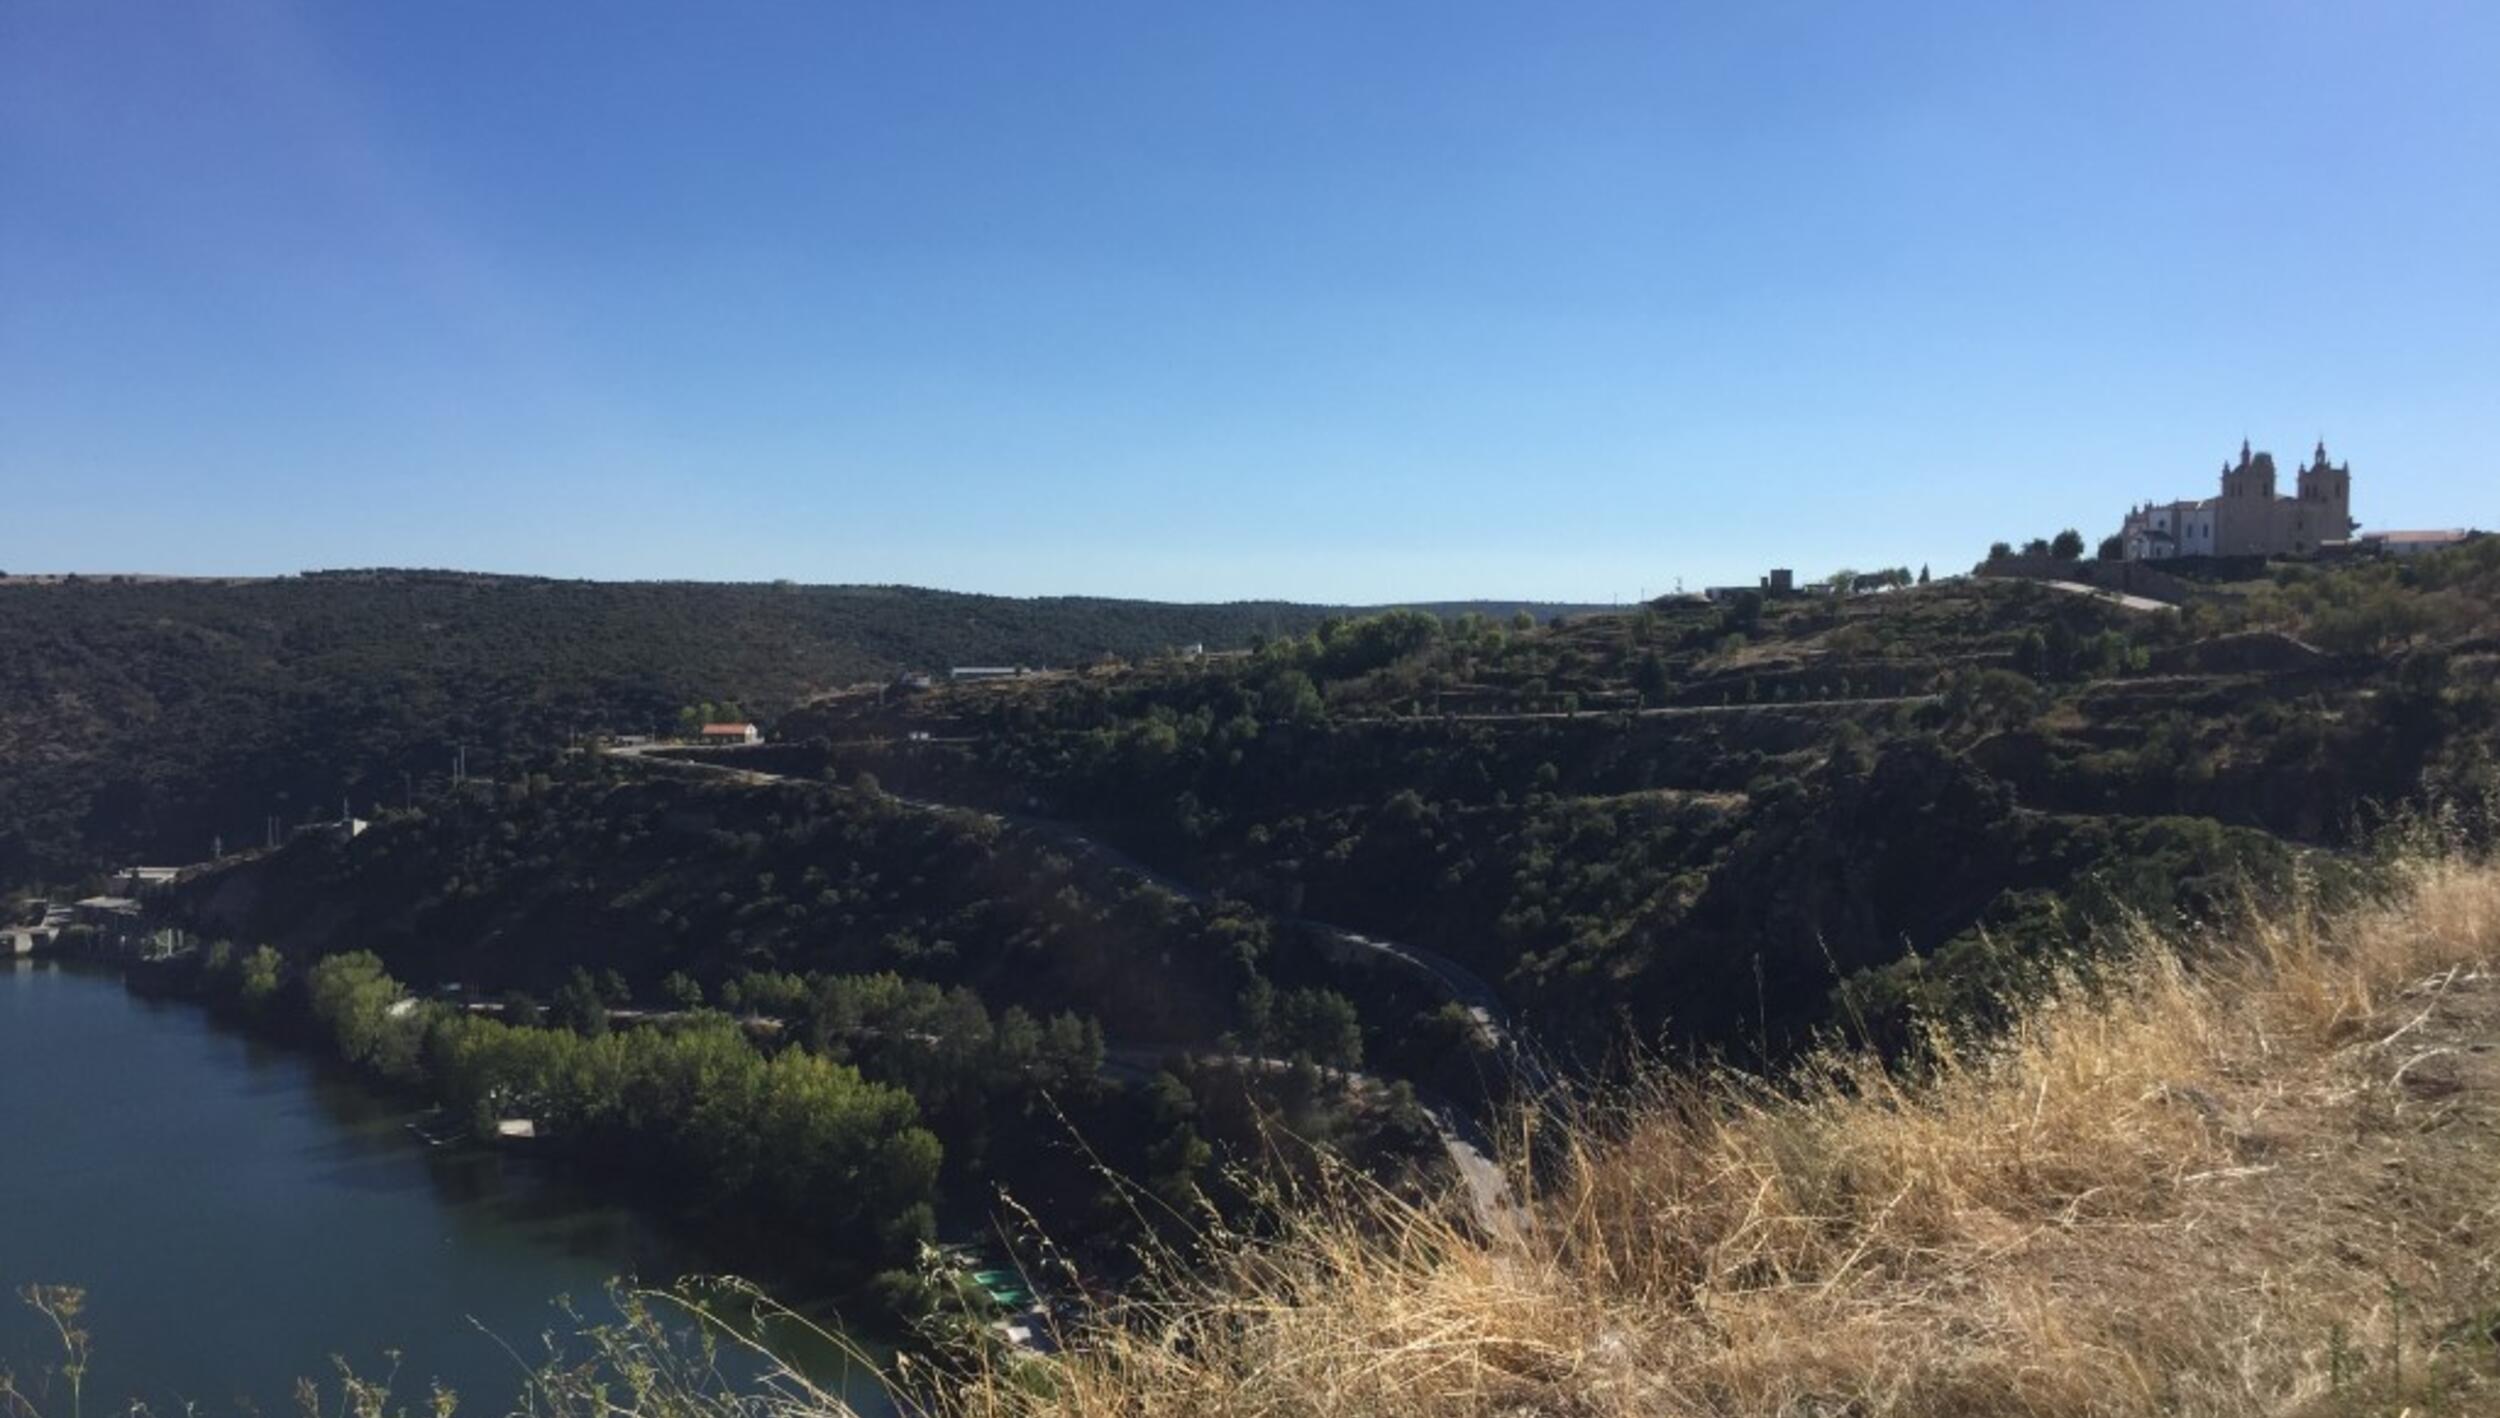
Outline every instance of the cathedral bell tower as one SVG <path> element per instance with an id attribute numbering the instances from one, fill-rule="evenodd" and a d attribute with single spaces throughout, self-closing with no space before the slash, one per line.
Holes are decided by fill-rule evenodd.
<path id="1" fill-rule="evenodd" d="M 2349 514 L 2350 476 L 2349 465 L 2331 465 L 2321 438 L 2310 464 L 2300 469 L 2297 479 L 2297 499 L 2305 514 L 2304 520 L 2318 541 L 2348 539 L 2354 526 Z"/>
<path id="2" fill-rule="evenodd" d="M 2276 468 L 2271 454 L 2263 451 L 2252 453 L 2248 442 L 2244 439 L 2237 465 L 2227 466 L 2223 474 L 2221 493 L 2224 500 L 2242 500 L 2270 501 L 2276 494 Z"/>

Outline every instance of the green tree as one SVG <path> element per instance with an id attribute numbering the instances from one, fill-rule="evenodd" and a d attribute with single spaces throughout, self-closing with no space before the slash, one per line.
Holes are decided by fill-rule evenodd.
<path id="1" fill-rule="evenodd" d="M 2076 560 L 2082 557 L 2084 550 L 2084 540 L 2077 530 L 2068 528 L 2057 533 L 2050 545 L 2050 555 L 2061 560 Z"/>
<path id="2" fill-rule="evenodd" d="M 2036 684 L 2024 675 L 2001 669 L 1956 672 L 1947 683 L 1943 704 L 1951 718 L 1982 730 L 2011 727 L 2029 721 L 2038 711 L 2040 696 Z"/>
<path id="3" fill-rule="evenodd" d="M 327 1031 L 344 1060 L 392 1078 L 405 1079 L 414 1076 L 418 1037 L 414 1007 L 403 988 L 384 971 L 380 958 L 365 950 L 324 957 L 306 973 L 306 998 L 313 1018 Z"/>
<path id="4" fill-rule="evenodd" d="M 1146 1089 L 1149 1126 L 1159 1137 L 1147 1150 L 1147 1187 L 1171 1212 L 1184 1217 L 1198 1213 L 1204 1205 L 1201 1179 L 1214 1160 L 1213 1149 L 1195 1127 L 1199 1105 L 1187 1086 L 1167 1071 L 1158 1073 Z"/>
<path id="5" fill-rule="evenodd" d="M 1322 988 L 1289 991 L 1280 996 L 1277 1017 L 1278 1044 L 1290 1054 L 1304 1055 L 1323 1065 L 1351 1069 L 1360 1065 L 1362 1049 L 1359 1017 L 1352 1003 L 1339 993 Z"/>
<path id="6" fill-rule="evenodd" d="M 1672 683 L 1664 662 L 1656 650 L 1643 654 L 1637 665 L 1633 680 L 1634 686 L 1644 705 L 1662 705 L 1672 693 Z"/>
<path id="7" fill-rule="evenodd" d="M 706 1001 L 702 985 L 691 976 L 682 971 L 672 971 L 662 982 L 662 994 L 675 1008 L 691 1012 L 702 1009 Z"/>
<path id="8" fill-rule="evenodd" d="M 1300 723 L 1315 721 L 1325 716 L 1325 707 L 1316 687 L 1308 675 L 1299 670 L 1286 669 L 1270 679 L 1260 694 L 1260 708 L 1267 717 Z"/>
<path id="9" fill-rule="evenodd" d="M 610 1030 L 609 1006 L 597 980 L 586 969 L 576 966 L 570 973 L 565 983 L 554 992 L 548 1011 L 549 1022 L 559 1028 L 567 1029 L 584 1038 L 601 1038 Z"/>
<path id="10" fill-rule="evenodd" d="M 2038 678 L 2048 667 L 2049 654 L 2047 638 L 2037 629 L 2026 629 L 2015 638 L 2012 653 L 2012 666 L 2017 673 L 2030 678 Z"/>
<path id="11" fill-rule="evenodd" d="M 265 944 L 257 947 L 241 959 L 238 966 L 237 1001 L 246 1014 L 257 1017 L 265 1015 L 284 982 L 284 958 L 278 951 Z"/>

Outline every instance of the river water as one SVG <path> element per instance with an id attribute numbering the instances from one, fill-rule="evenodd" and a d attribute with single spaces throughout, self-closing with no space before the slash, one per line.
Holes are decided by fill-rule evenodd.
<path id="1" fill-rule="evenodd" d="M 83 1411 L 112 1415 L 137 1398 L 162 1415 L 193 1402 L 204 1417 L 254 1409 L 269 1418 L 291 1414 L 296 1377 L 335 1378 L 334 1354 L 368 1378 L 389 1371 L 384 1350 L 400 1350 L 396 1396 L 421 1413 L 429 1378 L 459 1390 L 463 1415 L 504 1413 L 521 1391 L 521 1356 L 544 1357 L 543 1334 L 574 1329 L 552 1303 L 567 1294 L 590 1319 L 604 1314 L 608 1279 L 624 1274 L 659 1283 L 703 1268 L 699 1258 L 630 1209 L 599 1198 L 541 1164 L 462 1145 L 431 1148 L 407 1128 L 420 1113 L 310 1057 L 233 1032 L 194 1005 L 133 997 L 110 972 L 16 961 L 0 963 L 0 1366 L 31 1388 L 57 1352 L 41 1319 L 14 1298 L 29 1283 L 83 1286 L 94 1349 Z M 864 1410 L 883 1410 L 868 1381 L 849 1385 Z M 45 1418 L 69 1418 L 57 1382 Z"/>

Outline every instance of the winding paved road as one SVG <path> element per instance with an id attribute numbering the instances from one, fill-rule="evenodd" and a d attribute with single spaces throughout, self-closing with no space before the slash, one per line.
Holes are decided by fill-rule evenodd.
<path id="1" fill-rule="evenodd" d="M 1468 1012 L 1488 1043 L 1517 1062 L 1525 1056 L 1515 1043 L 1507 1007 L 1490 984 L 1457 961 L 1424 947 L 1383 940 L 1312 918 L 1291 916 L 1286 923 L 1313 931 L 1350 954 L 1371 956 L 1374 961 L 1422 978 Z M 1017 829 L 1050 841 L 1084 862 L 1130 875 L 1171 894 L 1200 905 L 1211 903 L 1211 893 L 1152 867 L 1125 850 L 1097 839 L 1063 820 L 942 802 L 887 792 L 888 799 L 918 810 L 962 817 Z M 695 751 L 725 756 L 740 749 L 692 750 L 671 744 L 614 746 L 604 751 L 615 757 L 675 765 L 749 784 L 795 781 L 786 775 L 696 759 Z M 669 757 L 651 757 L 658 750 L 674 750 Z"/>
<path id="2" fill-rule="evenodd" d="M 1441 722 L 1488 724 L 1560 721 L 1734 716 L 1765 713 L 1788 714 L 1929 703 L 1941 698 L 1932 692 L 1915 694 L 1719 704 L 1660 705 L 1638 708 L 1586 707 L 1573 711 L 1552 710 L 1369 716 L 1339 720 L 1348 724 L 1427 724 Z"/>
<path id="3" fill-rule="evenodd" d="M 1432 982 L 1467 1012 L 1482 1038 L 1540 1092 L 1552 1082 L 1542 1065 L 1516 1043 L 1505 1006 L 1489 983 L 1449 958 L 1423 948 L 1384 941 L 1308 918 L 1288 918 L 1353 955 L 1364 955 Z M 1500 1237 L 1515 1237 L 1525 1229 L 1528 1215 L 1512 1196 L 1507 1176 L 1495 1160 L 1492 1141 L 1464 1110 L 1418 1093 L 1418 1100 L 1466 1191 L 1470 1211 L 1479 1226 Z M 1044 837 L 1085 862 L 1127 874 L 1192 903 L 1208 902 L 1207 892 L 1152 868 L 1125 851 L 1085 834 L 1063 821 L 889 794 L 887 798 L 915 810 L 983 821 Z M 680 744 L 637 744 L 605 747 L 607 755 L 643 764 L 671 765 L 750 786 L 804 781 L 780 774 L 699 759 Z M 1105 1049 L 1105 1072 L 1150 1073 L 1173 1055 L 1273 1070 L 1293 1067 L 1289 1061 L 1247 1055 L 1124 1046 Z M 1356 1093 L 1385 1094 L 1389 1084 L 1375 1076 L 1332 1068 Z M 724 756 L 740 751 L 733 749 L 702 751 Z"/>

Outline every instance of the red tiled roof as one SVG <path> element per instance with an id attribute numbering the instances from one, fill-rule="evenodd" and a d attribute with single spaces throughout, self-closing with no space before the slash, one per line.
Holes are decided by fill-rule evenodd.
<path id="1" fill-rule="evenodd" d="M 705 724 L 700 731 L 703 735 L 722 734 L 743 735 L 753 731 L 754 725 L 746 723 Z"/>

